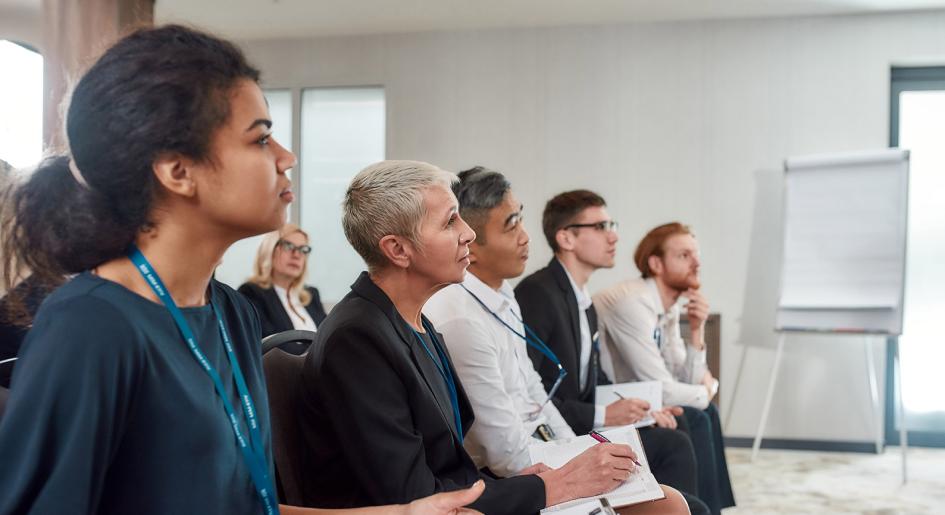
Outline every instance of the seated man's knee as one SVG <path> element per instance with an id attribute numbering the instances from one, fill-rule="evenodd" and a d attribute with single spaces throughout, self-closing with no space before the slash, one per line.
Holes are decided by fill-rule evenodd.
<path id="1" fill-rule="evenodd" d="M 704 411 L 710 418 L 717 419 L 719 418 L 719 412 L 717 406 L 713 403 L 710 402 L 708 406 Z"/>
<path id="2" fill-rule="evenodd" d="M 711 416 L 704 410 L 688 406 L 683 408 L 684 410 L 684 415 L 687 419 L 692 429 L 699 427 L 711 425 Z"/>
<path id="3" fill-rule="evenodd" d="M 684 449 L 689 450 L 693 449 L 693 443 L 688 433 L 676 430 L 668 433 L 667 438 L 668 446 L 673 449 Z"/>

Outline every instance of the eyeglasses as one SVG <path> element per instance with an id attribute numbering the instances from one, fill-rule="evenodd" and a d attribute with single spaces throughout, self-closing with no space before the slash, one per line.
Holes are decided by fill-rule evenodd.
<path id="1" fill-rule="evenodd" d="M 280 240 L 277 242 L 277 246 L 282 248 L 285 252 L 293 252 L 297 251 L 304 255 L 309 255 L 312 249 L 309 245 L 296 245 L 286 240 Z"/>
<path id="2" fill-rule="evenodd" d="M 570 224 L 562 228 L 564 229 L 593 228 L 602 232 L 606 231 L 611 232 L 616 232 L 618 228 L 618 222 L 613 220 L 605 220 L 603 221 L 590 223 L 576 224 Z"/>

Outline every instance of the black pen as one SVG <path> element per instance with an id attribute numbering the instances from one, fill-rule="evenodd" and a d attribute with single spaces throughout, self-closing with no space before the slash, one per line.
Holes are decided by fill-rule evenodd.
<path id="1" fill-rule="evenodd" d="M 594 439 L 601 443 L 612 443 L 608 438 L 601 434 L 596 431 L 592 430 L 588 434 Z M 642 468 L 642 466 L 638 460 L 632 457 L 631 460 L 637 466 Z"/>

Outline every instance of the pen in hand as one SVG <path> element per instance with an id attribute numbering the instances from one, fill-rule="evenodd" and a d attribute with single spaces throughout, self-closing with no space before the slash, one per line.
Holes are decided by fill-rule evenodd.
<path id="1" fill-rule="evenodd" d="M 601 434 L 593 430 L 588 433 L 592 438 L 601 443 L 612 443 L 608 438 Z M 631 461 L 637 466 L 642 468 L 641 463 L 635 458 L 631 458 Z"/>

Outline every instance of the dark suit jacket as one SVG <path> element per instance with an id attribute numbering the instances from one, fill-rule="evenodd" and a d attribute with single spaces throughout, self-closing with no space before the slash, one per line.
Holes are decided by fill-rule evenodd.
<path id="1" fill-rule="evenodd" d="M 469 486 L 481 476 L 460 442 L 454 420 L 452 404 L 432 359 L 427 355 L 409 325 L 401 318 L 392 302 L 363 272 L 347 295 L 325 319 L 306 358 L 301 377 L 300 425 L 306 445 L 303 460 L 303 494 L 306 506 L 343 507 L 404 503 L 441 491 L 447 491 Z M 535 475 L 490 481 L 482 497 L 472 506 L 487 514 L 534 514 L 545 505 L 544 482 Z M 449 360 L 448 369 L 455 378 L 463 433 L 474 423 L 473 410 Z"/>
<path id="2" fill-rule="evenodd" d="M 237 289 L 253 304 L 259 314 L 263 337 L 280 332 L 294 329 L 289 315 L 284 308 L 274 288 L 262 288 L 252 283 L 245 283 Z M 306 285 L 305 289 L 313 296 L 311 302 L 305 307 L 315 323 L 318 327 L 327 315 L 321 303 L 318 289 Z"/>
<path id="3" fill-rule="evenodd" d="M 564 418 L 577 434 L 586 434 L 593 428 L 595 404 L 595 388 L 597 384 L 608 384 L 609 381 L 599 369 L 599 345 L 595 342 L 592 348 L 586 385 L 580 384 L 580 324 L 577 300 L 564 268 L 556 258 L 552 258 L 548 266 L 524 278 L 515 289 L 515 295 L 522 311 L 523 319 L 556 355 L 568 373 L 553 400 Z M 529 345 L 529 355 L 541 377 L 546 390 L 550 390 L 558 375 L 557 365 Z M 586 311 L 592 339 L 597 333 L 597 313 L 592 306 Z"/>

